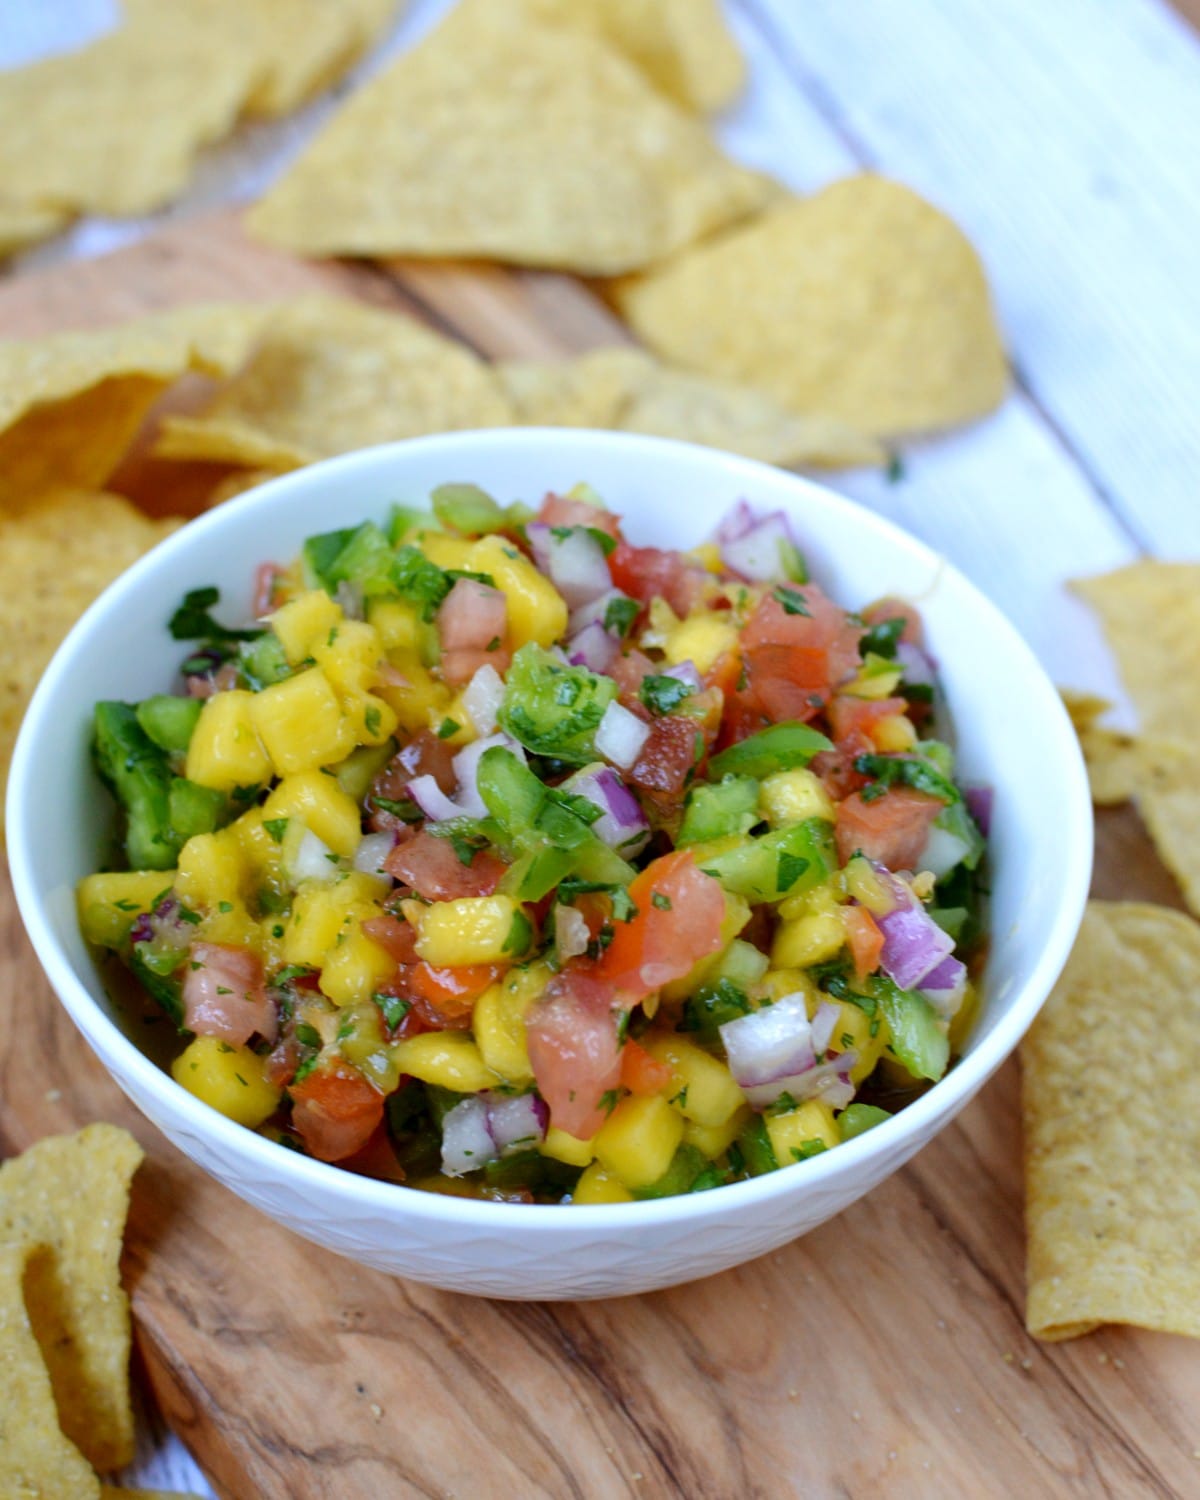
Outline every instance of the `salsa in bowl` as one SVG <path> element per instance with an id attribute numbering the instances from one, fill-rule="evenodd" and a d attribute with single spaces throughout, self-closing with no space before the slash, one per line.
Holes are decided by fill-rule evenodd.
<path id="1" fill-rule="evenodd" d="M 801 1233 L 868 1190 L 946 1122 L 1017 1042 L 1066 957 L 1087 875 L 1087 792 L 1053 691 L 1002 617 L 942 560 L 866 512 L 790 475 L 682 445 L 585 433 L 499 434 L 424 440 L 340 459 L 279 480 L 195 523 L 132 570 L 90 611 L 46 675 L 18 746 L 8 808 L 14 881 L 31 936 L 58 992 L 122 1087 L 201 1165 L 291 1228 L 375 1266 L 490 1295 L 604 1295 L 704 1275 Z M 118 830 L 140 853 L 103 860 L 114 811 L 91 762 L 97 699 L 155 746 L 144 768 L 159 791 Z M 978 908 L 983 785 L 997 787 L 987 842 L 989 913 Z M 424 596 L 374 586 L 370 552 L 393 579 L 425 576 Z M 509 568 L 550 611 L 513 615 Z M 581 473 L 613 507 L 607 514 L 568 490 Z M 1008 711 L 1018 695 L 1041 725 L 1035 743 Z M 275 564 L 255 606 L 249 583 L 262 560 Z M 410 517 L 437 490 L 440 523 Z"/>

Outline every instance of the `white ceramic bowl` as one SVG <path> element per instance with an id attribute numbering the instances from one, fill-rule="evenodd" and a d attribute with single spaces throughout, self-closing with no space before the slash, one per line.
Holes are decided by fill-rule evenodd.
<path id="1" fill-rule="evenodd" d="M 350 455 L 280 478 L 199 519 L 140 561 L 94 604 L 57 652 L 29 708 L 13 761 L 7 807 L 9 854 L 21 913 L 50 981 L 90 1045 L 127 1095 L 193 1160 L 250 1203 L 294 1231 L 372 1267 L 464 1292 L 511 1298 L 579 1298 L 638 1292 L 704 1276 L 769 1251 L 837 1214 L 894 1171 L 948 1123 L 1011 1052 L 1039 1009 L 1068 955 L 1081 915 L 1090 875 L 1092 822 L 1086 780 L 1073 732 L 1054 689 L 1017 633 L 992 604 L 940 557 L 893 526 L 810 482 L 753 462 L 674 442 L 606 433 L 524 429 L 435 436 Z M 599 489 L 637 543 L 684 547 L 702 539 L 737 498 L 791 513 L 816 578 L 848 608 L 896 592 L 920 603 L 953 711 L 963 776 L 997 788 L 991 834 L 993 928 L 982 1012 L 966 1053 L 941 1082 L 890 1121 L 829 1153 L 785 1170 L 697 1195 L 612 1206 L 529 1206 L 481 1202 L 399 1188 L 302 1157 L 228 1121 L 181 1089 L 122 1030 L 77 928 L 75 883 L 94 868 L 112 819 L 109 801 L 90 769 L 88 746 L 91 706 L 99 697 L 135 700 L 169 688 L 182 653 L 164 625 L 185 589 L 216 583 L 229 618 L 247 611 L 254 564 L 293 557 L 308 534 L 384 515 L 392 502 L 421 503 L 438 482 L 475 481 L 503 500 L 565 489 L 582 478 Z"/>

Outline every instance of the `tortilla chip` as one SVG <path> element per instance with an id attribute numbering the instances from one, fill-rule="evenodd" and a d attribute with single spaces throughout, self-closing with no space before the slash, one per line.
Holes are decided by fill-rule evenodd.
<path id="1" fill-rule="evenodd" d="M 100 487 L 118 466 L 149 410 L 168 385 L 190 368 L 212 376 L 226 375 L 243 363 L 267 310 L 234 304 L 205 304 L 154 315 L 110 328 L 58 334 L 39 339 L 0 341 L 0 506 L 14 504 L 51 486 Z"/>
<path id="2" fill-rule="evenodd" d="M 1071 958 L 1053 993 L 1021 1047 L 1028 1247 L 1026 1322 L 1031 1335 L 1049 1340 L 1068 1339 L 1109 1321 L 1200 1336 L 1200 1112 L 1196 1108 L 1196 1039 L 1200 1025 L 1200 926 L 1181 913 L 1146 904 L 1093 902 L 1089 906 Z"/>
<path id="3" fill-rule="evenodd" d="M 70 213 L 52 208 L 0 199 L 0 257 L 6 256 L 57 233 L 69 223 L 72 217 Z"/>
<path id="4" fill-rule="evenodd" d="M 165 416 L 155 451 L 164 457 L 215 460 L 283 471 L 335 454 L 387 441 L 439 431 L 505 425 L 512 411 L 491 370 L 468 349 L 447 340 L 408 317 L 333 298 L 314 297 L 296 300 L 272 318 L 252 359 L 198 417 Z"/>
<path id="5" fill-rule="evenodd" d="M 51 1256 L 32 1261 L 24 1283 L 30 1322 L 44 1353 L 62 1430 L 73 1440 L 96 1469 L 107 1472 L 132 1462 L 135 1440 L 129 1388 L 130 1318 L 128 1299 L 120 1284 L 119 1263 L 131 1181 L 144 1153 L 130 1134 L 115 1126 L 99 1123 L 73 1134 L 48 1138 L 0 1166 L 0 1240 L 47 1247 Z"/>
<path id="6" fill-rule="evenodd" d="M 1193 742 L 1200 738 L 1200 564 L 1168 563 L 1146 560 L 1097 577 L 1075 580 L 1071 586 L 1101 617 L 1108 640 L 1115 653 L 1123 680 L 1138 710 L 1143 732 Z"/>
<path id="7" fill-rule="evenodd" d="M 1161 859 L 1178 883 L 1191 910 L 1200 916 L 1200 755 L 1195 748 L 1171 744 L 1171 755 L 1164 760 L 1161 753 L 1162 742 L 1151 741 L 1143 755 L 1140 781 L 1134 792 L 1139 812 Z"/>
<path id="8" fill-rule="evenodd" d="M 52 654 L 89 603 L 128 566 L 178 526 L 178 520 L 150 521 L 121 497 L 65 489 L 39 497 L 37 503 L 15 516 L 0 511 L 0 792 L 5 784 L 16 734 L 29 699 Z"/>
<path id="9" fill-rule="evenodd" d="M 1113 710 L 1114 705 L 1111 701 L 1092 693 L 1068 688 L 1060 688 L 1059 693 L 1077 734 L 1091 727 Z"/>
<path id="10" fill-rule="evenodd" d="M 48 1252 L 35 1245 L 0 1242 L 0 1494 L 13 1500 L 97 1500 L 102 1488 L 85 1458 L 61 1430 L 51 1382 L 39 1344 L 34 1335 L 24 1299 L 26 1274 L 35 1275 Z"/>
<path id="11" fill-rule="evenodd" d="M 186 1495 L 180 1492 L 171 1492 L 155 1490 L 120 1488 L 101 1484 L 100 1491 L 101 1500 L 120 1500 L 120 1496 L 127 1500 L 197 1500 L 197 1497 Z"/>
<path id="12" fill-rule="evenodd" d="M 213 487 L 206 500 L 205 508 L 210 509 L 237 497 L 267 481 L 279 477 L 281 471 L 276 469 L 254 469 L 229 473 Z"/>
<path id="13" fill-rule="evenodd" d="M 466 0 L 432 35 L 358 92 L 247 218 L 252 232 L 272 243 L 305 253 L 476 257 L 597 274 L 615 274 L 645 265 L 758 208 L 771 190 L 765 179 L 725 159 L 700 123 L 657 93 L 625 58 L 583 33 L 530 23 L 520 11 L 488 0 Z"/>
<path id="14" fill-rule="evenodd" d="M 744 86 L 746 69 L 740 49 L 726 25 L 716 0 L 567 0 L 525 0 L 531 12 L 543 23 L 568 26 L 597 36 L 631 60 L 654 85 L 686 109 L 701 112 L 714 112 L 733 102 Z"/>
<path id="15" fill-rule="evenodd" d="M 254 52 L 224 28 L 210 24 L 204 0 L 125 0 L 126 18 L 121 26 L 81 49 L 0 74 L 0 179 L 7 197 L 44 209 L 122 215 L 146 214 L 176 196 L 185 185 L 199 148 L 228 134 L 259 78 L 261 66 Z"/>
<path id="16" fill-rule="evenodd" d="M 641 351 L 617 346 L 558 362 L 514 361 L 497 366 L 500 379 L 514 405 L 520 424 L 605 428 L 670 437 L 704 444 L 782 465 L 843 466 L 884 462 L 886 455 L 879 444 L 832 419 L 801 417 L 781 407 L 773 397 L 739 384 L 669 369 Z"/>
<path id="17" fill-rule="evenodd" d="M 936 430 L 978 417 L 996 406 L 1006 390 L 1006 368 L 983 267 L 969 242 L 951 221 L 903 185 L 867 174 L 837 182 L 809 199 L 785 199 L 751 221 L 614 290 L 621 309 L 637 335 L 668 362 L 764 388 L 796 412 L 830 417 L 883 439 Z"/>

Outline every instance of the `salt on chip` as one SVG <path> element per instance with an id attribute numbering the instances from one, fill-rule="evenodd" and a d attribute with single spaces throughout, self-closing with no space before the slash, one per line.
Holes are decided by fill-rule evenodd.
<path id="1" fill-rule="evenodd" d="M 1196 1106 L 1196 1040 L 1200 1030 L 1200 925 L 1181 913 L 1151 904 L 1092 902 L 1087 910 L 1074 951 L 1052 995 L 1021 1047 L 1027 1226 L 1027 1328 L 1046 1341 L 1071 1338 L 1108 1322 L 1200 1336 L 1200 1113 Z"/>
<path id="2" fill-rule="evenodd" d="M 491 370 L 471 352 L 402 315 L 335 298 L 303 298 L 276 312 L 250 362 L 218 394 L 199 417 L 165 416 L 155 451 L 163 457 L 214 460 L 279 471 L 376 443 L 433 432 L 504 425 L 512 411 Z"/>
<path id="3" fill-rule="evenodd" d="M 1143 560 L 1106 574 L 1073 581 L 1072 588 L 1100 615 L 1108 641 L 1115 652 L 1124 682 L 1138 710 L 1143 732 L 1195 742 L 1200 739 L 1200 564 Z"/>
<path id="4" fill-rule="evenodd" d="M 49 1253 L 37 1244 L 7 1241 L 0 1231 L 0 1494 L 13 1500 L 99 1500 L 101 1486 L 86 1459 L 60 1428 L 51 1380 L 25 1305 L 24 1286 L 28 1274 L 36 1275 Z"/>
<path id="5" fill-rule="evenodd" d="M 593 38 L 572 30 L 529 23 L 522 12 L 489 0 L 466 0 L 425 40 L 358 92 L 249 215 L 248 227 L 264 240 L 304 253 L 478 257 L 608 276 L 646 265 L 755 210 L 772 191 L 766 179 L 733 163 L 720 152 L 701 123 L 657 92 L 628 60 Z"/>
<path id="6" fill-rule="evenodd" d="M 63 333 L 35 339 L 0 341 L 0 509 L 53 486 L 100 487 L 123 459 L 149 410 L 168 385 L 188 370 L 221 377 L 239 366 L 251 347 L 264 317 L 263 308 L 234 304 L 203 304 L 152 315 L 110 328 Z"/>
<path id="7" fill-rule="evenodd" d="M 831 417 L 882 439 L 937 430 L 981 416 L 1000 403 L 1008 376 L 984 270 L 972 246 L 952 221 L 905 186 L 877 176 L 864 175 L 839 181 L 808 199 L 783 199 L 747 223 L 613 289 L 619 306 L 637 335 L 665 360 L 691 369 L 760 386 L 796 412 Z"/>
<path id="8" fill-rule="evenodd" d="M 606 0 L 524 0 L 531 12 L 544 22 L 569 26 L 592 33 L 626 55 L 659 89 L 685 108 L 701 112 L 716 111 L 731 103 L 744 87 L 746 70 L 741 51 L 726 25 L 716 0 Z"/>
<path id="9" fill-rule="evenodd" d="M 17 731 L 32 692 L 55 649 L 90 602 L 127 567 L 178 526 L 178 521 L 149 520 L 121 497 L 62 489 L 39 497 L 27 509 L 11 515 L 0 509 L 0 791 L 5 782 Z"/>
<path id="10" fill-rule="evenodd" d="M 146 214 L 176 196 L 188 180 L 198 148 L 227 134 L 259 80 L 260 64 L 254 52 L 223 27 L 210 25 L 204 0 L 125 0 L 123 20 L 115 29 L 81 49 L 0 73 L 0 181 L 10 199 L 44 209 L 123 215 Z"/>

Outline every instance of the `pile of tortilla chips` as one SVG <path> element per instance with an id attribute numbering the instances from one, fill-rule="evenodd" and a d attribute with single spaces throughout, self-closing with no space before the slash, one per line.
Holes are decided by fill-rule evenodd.
<path id="1" fill-rule="evenodd" d="M 395 0 L 123 0 L 121 24 L 84 48 L 0 74 L 0 255 L 58 232 L 80 213 L 145 214 L 174 198 L 185 187 L 200 149 L 228 134 L 242 116 L 273 116 L 293 110 L 331 82 L 374 42 L 398 10 Z"/>
<path id="2" fill-rule="evenodd" d="M 130 1464 L 135 1450 L 129 1376 L 131 1332 L 129 1302 L 120 1282 L 120 1257 L 132 1178 L 142 1159 L 141 1149 L 126 1131 L 107 1124 L 93 1124 L 75 1134 L 45 1138 L 21 1156 L 0 1164 L 0 1495 L 55 1500 L 98 1500 L 102 1495 L 139 1494 L 102 1486 L 98 1476 Z"/>

